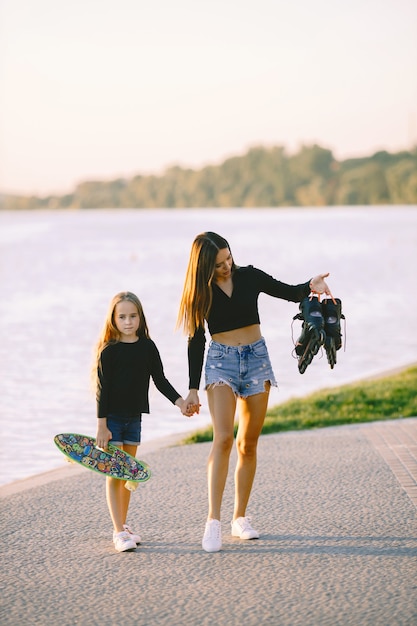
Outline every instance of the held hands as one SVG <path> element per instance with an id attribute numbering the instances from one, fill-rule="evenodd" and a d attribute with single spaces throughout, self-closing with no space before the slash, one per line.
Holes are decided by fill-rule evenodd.
<path id="1" fill-rule="evenodd" d="M 180 409 L 183 415 L 187 417 L 192 417 L 195 413 L 199 413 L 199 409 L 200 405 L 197 397 L 197 404 L 189 401 L 189 395 L 187 399 L 179 398 L 175 403 Z"/>
<path id="2" fill-rule="evenodd" d="M 188 396 L 184 401 L 181 397 L 177 402 L 180 409 L 183 414 L 188 417 L 192 417 L 196 412 L 198 415 L 200 408 L 200 404 L 197 390 L 190 390 Z M 180 406 L 180 400 L 183 402 Z"/>
<path id="3" fill-rule="evenodd" d="M 200 404 L 198 392 L 196 389 L 190 389 L 187 397 L 185 401 L 187 405 L 188 410 L 193 412 L 193 414 L 195 413 L 199 414 L 201 404 Z"/>
<path id="4" fill-rule="evenodd" d="M 328 277 L 330 273 L 327 273 L 316 276 L 310 282 L 310 289 L 312 294 L 318 294 L 318 299 L 320 302 L 320 297 L 323 293 L 329 296 L 333 301 L 336 305 L 336 302 L 327 284 L 324 279 Z"/>

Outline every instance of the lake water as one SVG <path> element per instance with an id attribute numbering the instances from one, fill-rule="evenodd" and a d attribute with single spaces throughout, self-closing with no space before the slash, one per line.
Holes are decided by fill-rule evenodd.
<path id="1" fill-rule="evenodd" d="M 346 319 L 345 350 L 338 351 L 338 363 L 332 371 L 325 358 L 316 357 L 303 376 L 299 374 L 293 352 L 291 320 L 298 311 L 298 305 L 260 295 L 261 323 L 280 388 L 271 391 L 270 406 L 324 387 L 332 387 L 417 361 L 417 335 L 415 328 L 417 305 L 417 207 L 374 208 L 166 210 L 112 210 L 17 212 L 0 212 L 0 426 L 0 485 L 61 466 L 66 462 L 53 443 L 55 433 L 67 431 L 95 434 L 95 398 L 89 382 L 92 353 L 112 296 L 120 290 L 133 290 L 142 300 L 151 335 L 160 350 L 167 376 L 183 396 L 187 393 L 188 380 L 185 336 L 174 328 L 190 247 L 196 233 L 214 229 L 228 239 L 237 265 L 253 264 L 287 283 L 303 282 L 318 273 L 330 271 L 329 284 L 335 296 L 341 298 Z M 210 422 L 204 391 L 199 395 L 203 405 L 200 415 L 188 420 L 151 386 L 151 414 L 144 416 L 142 434 L 143 441 L 192 430 Z M 294 339 L 300 332 L 300 322 L 294 322 Z"/>

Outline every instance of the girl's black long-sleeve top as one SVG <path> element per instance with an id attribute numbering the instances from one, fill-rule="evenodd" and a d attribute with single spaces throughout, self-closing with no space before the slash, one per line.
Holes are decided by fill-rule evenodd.
<path id="1" fill-rule="evenodd" d="M 101 354 L 98 366 L 97 405 L 97 418 L 104 418 L 112 414 L 130 417 L 137 416 L 142 413 L 149 413 L 149 386 L 151 378 L 159 391 L 174 404 L 180 395 L 165 376 L 162 361 L 156 344 L 150 338 L 142 337 L 137 342 L 131 343 L 118 342 L 107 345 Z"/>
<path id="2" fill-rule="evenodd" d="M 290 285 L 279 281 L 261 270 L 250 265 L 245 267 L 236 267 L 233 273 L 233 291 L 230 297 L 216 284 L 212 284 L 212 305 L 207 319 L 207 323 L 210 335 L 228 331 L 260 323 L 258 307 L 258 298 L 260 293 L 265 293 L 271 296 L 293 302 L 300 302 L 310 294 L 309 281 L 298 285 Z M 193 336 L 188 339 L 189 389 L 199 389 L 203 364 L 206 339 L 204 327 L 199 327 Z"/>

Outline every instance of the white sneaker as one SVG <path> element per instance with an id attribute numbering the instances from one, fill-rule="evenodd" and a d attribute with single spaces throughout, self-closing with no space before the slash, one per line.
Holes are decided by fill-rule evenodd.
<path id="1" fill-rule="evenodd" d="M 222 546 L 221 528 L 221 524 L 219 520 L 211 519 L 206 523 L 204 535 L 202 541 L 202 548 L 207 552 L 216 552 L 221 550 Z"/>
<path id="2" fill-rule="evenodd" d="M 113 540 L 115 548 L 118 552 L 131 551 L 136 549 L 136 542 L 131 539 L 129 533 L 125 531 L 118 533 L 113 532 Z"/>
<path id="3" fill-rule="evenodd" d="M 124 524 L 123 527 L 125 532 L 127 532 L 132 540 L 137 544 L 140 544 L 141 542 L 141 537 L 131 529 L 128 525 Z"/>
<path id="4" fill-rule="evenodd" d="M 249 517 L 240 517 L 235 520 L 231 522 L 231 528 L 232 536 L 247 540 L 252 539 L 259 539 L 259 534 L 256 530 L 252 528 Z"/>

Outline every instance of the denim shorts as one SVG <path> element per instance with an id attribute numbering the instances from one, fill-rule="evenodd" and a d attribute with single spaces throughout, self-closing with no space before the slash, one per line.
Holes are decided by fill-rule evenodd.
<path id="1" fill-rule="evenodd" d="M 107 426 L 112 434 L 111 442 L 115 445 L 122 444 L 135 445 L 139 445 L 141 438 L 141 415 L 134 417 L 125 417 L 112 414 L 107 416 Z"/>
<path id="2" fill-rule="evenodd" d="M 229 385 L 236 396 L 243 398 L 266 391 L 265 386 L 268 381 L 273 386 L 277 386 L 265 341 L 262 337 L 261 339 L 251 344 L 240 346 L 230 346 L 211 341 L 208 350 L 205 367 L 205 390 L 210 386 L 223 385 Z"/>

